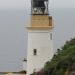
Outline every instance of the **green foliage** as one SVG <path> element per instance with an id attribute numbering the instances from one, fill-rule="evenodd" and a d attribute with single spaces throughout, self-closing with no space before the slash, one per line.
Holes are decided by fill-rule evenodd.
<path id="1" fill-rule="evenodd" d="M 71 40 L 66 42 L 64 46 L 60 49 L 58 49 L 56 54 L 54 56 L 52 60 L 47 62 L 45 65 L 44 70 L 45 75 L 64 75 L 69 72 L 75 70 L 75 38 L 71 39 Z"/>

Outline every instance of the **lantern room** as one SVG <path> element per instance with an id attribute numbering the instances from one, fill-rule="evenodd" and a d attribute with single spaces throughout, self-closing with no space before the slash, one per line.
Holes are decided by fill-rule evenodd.
<path id="1" fill-rule="evenodd" d="M 44 15 L 48 14 L 48 2 L 49 4 L 48 0 L 31 0 L 31 11 L 32 15 L 41 15 L 39 14 Z"/>

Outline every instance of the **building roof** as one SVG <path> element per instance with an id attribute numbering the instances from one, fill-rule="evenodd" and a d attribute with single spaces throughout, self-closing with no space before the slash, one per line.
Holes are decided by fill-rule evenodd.
<path id="1" fill-rule="evenodd" d="M 0 72 L 1 75 L 6 75 L 4 74 L 8 75 L 11 75 L 16 73 L 17 74 L 26 74 L 26 71 L 24 70 L 17 72 Z"/>
<path id="2" fill-rule="evenodd" d="M 27 61 L 27 59 L 25 57 L 23 61 Z"/>
<path id="3" fill-rule="evenodd" d="M 24 70 L 20 71 L 17 73 L 26 74 L 26 71 Z"/>

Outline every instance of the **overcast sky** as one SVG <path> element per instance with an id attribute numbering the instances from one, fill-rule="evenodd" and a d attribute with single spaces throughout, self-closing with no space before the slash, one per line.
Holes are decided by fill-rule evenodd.
<path id="1" fill-rule="evenodd" d="M 22 70 L 22 61 L 25 56 L 26 56 L 27 40 L 27 35 L 26 31 L 25 26 L 28 25 L 29 17 L 30 19 L 29 14 L 31 13 L 27 11 L 30 11 L 30 2 L 32 1 L 28 0 L 0 0 L 0 71 L 17 71 Z M 66 40 L 72 38 L 70 37 L 75 37 L 75 0 L 49 0 L 49 8 L 52 9 L 50 13 L 52 13 L 52 14 L 54 21 L 54 46 L 55 48 L 59 48 L 63 45 Z M 60 8 L 59 10 L 57 10 L 55 9 Z M 69 8 L 70 9 L 66 9 L 65 11 L 65 8 Z M 63 7 L 64 10 L 62 10 Z"/>
<path id="2" fill-rule="evenodd" d="M 27 8 L 30 7 L 30 0 L 0 0 L 0 9 L 25 9 L 26 6 Z M 50 4 L 51 7 L 60 8 L 75 8 L 75 0 L 49 0 Z"/>

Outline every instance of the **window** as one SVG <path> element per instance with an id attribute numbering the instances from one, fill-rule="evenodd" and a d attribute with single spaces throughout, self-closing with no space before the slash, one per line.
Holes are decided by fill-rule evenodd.
<path id="1" fill-rule="evenodd" d="M 52 41 L 52 33 L 50 33 L 50 38 Z"/>
<path id="2" fill-rule="evenodd" d="M 33 55 L 37 55 L 37 49 L 34 49 L 33 51 Z"/>
<path id="3" fill-rule="evenodd" d="M 32 14 L 48 14 L 48 0 L 32 0 L 31 3 L 31 4 L 32 10 L 31 8 Z"/>

